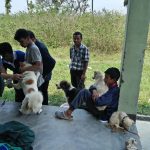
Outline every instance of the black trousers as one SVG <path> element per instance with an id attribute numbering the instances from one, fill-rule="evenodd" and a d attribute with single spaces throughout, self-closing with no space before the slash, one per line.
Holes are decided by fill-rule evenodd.
<path id="1" fill-rule="evenodd" d="M 83 73 L 83 70 L 70 70 L 71 79 L 71 83 L 75 88 L 79 89 L 83 89 L 85 87 L 84 82 L 84 80 L 81 80 L 81 77 Z"/>
<path id="2" fill-rule="evenodd" d="M 38 89 L 42 92 L 43 96 L 43 105 L 48 105 L 48 92 L 49 80 L 47 81 L 45 81 Z"/>
<path id="3" fill-rule="evenodd" d="M 1 98 L 4 90 L 4 80 L 0 75 L 0 96 Z"/>
<path id="4" fill-rule="evenodd" d="M 22 102 L 25 96 L 22 89 L 17 90 L 16 88 L 15 91 L 15 102 Z"/>
<path id="5" fill-rule="evenodd" d="M 43 98 L 43 105 L 48 105 L 48 89 L 49 81 L 45 81 L 38 89 L 42 92 Z M 25 96 L 22 89 L 17 90 L 16 88 L 15 90 L 15 101 L 18 102 L 22 102 Z"/>

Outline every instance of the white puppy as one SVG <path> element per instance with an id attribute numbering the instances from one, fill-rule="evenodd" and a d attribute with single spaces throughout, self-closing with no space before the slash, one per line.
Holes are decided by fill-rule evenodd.
<path id="1" fill-rule="evenodd" d="M 31 71 L 25 71 L 23 74 L 23 79 L 16 84 L 14 84 L 14 86 L 17 90 L 18 89 L 22 88 L 25 95 L 25 97 L 22 103 L 21 107 L 20 112 L 24 114 L 36 113 L 40 113 L 42 110 L 43 95 L 42 95 L 40 91 L 38 91 L 37 82 L 38 78 L 40 74 L 39 72 L 35 74 L 35 72 Z M 24 66 L 28 66 L 31 64 L 24 64 Z"/>
<path id="2" fill-rule="evenodd" d="M 130 138 L 126 143 L 126 150 L 138 150 L 137 146 L 136 148 L 137 142 L 134 138 Z"/>
<path id="3" fill-rule="evenodd" d="M 94 75 L 93 78 L 95 81 L 96 82 L 92 85 L 96 87 L 99 94 L 101 95 L 105 93 L 108 89 L 108 88 L 104 82 L 104 78 L 102 73 L 98 71 L 94 71 Z"/>
<path id="4" fill-rule="evenodd" d="M 100 96 L 104 94 L 108 89 L 108 88 L 104 82 L 104 78 L 102 73 L 98 71 L 94 71 L 94 75 L 93 78 L 95 81 L 96 82 L 92 85 L 90 85 L 96 87 L 97 91 L 99 95 Z M 105 106 L 101 106 L 96 108 L 100 111 L 105 109 L 107 107 Z"/>
<path id="5" fill-rule="evenodd" d="M 124 112 L 116 111 L 118 112 L 114 112 L 111 117 L 110 117 L 108 126 L 111 127 L 112 131 L 117 132 L 115 131 L 119 131 L 122 130 L 120 131 L 128 130 L 129 130 L 129 129 L 132 125 L 134 122 L 134 121 L 130 119 L 126 113 Z"/>

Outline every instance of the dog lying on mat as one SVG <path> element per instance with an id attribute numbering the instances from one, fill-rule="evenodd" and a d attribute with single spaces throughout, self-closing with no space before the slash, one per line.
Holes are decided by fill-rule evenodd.
<path id="1" fill-rule="evenodd" d="M 42 112 L 42 107 L 43 97 L 42 93 L 38 90 L 37 83 L 38 78 L 40 74 L 39 72 L 35 73 L 34 71 L 27 71 L 23 72 L 23 79 L 16 84 L 13 84 L 14 88 L 18 89 L 22 88 L 25 95 L 25 97 L 22 103 L 20 110 L 21 113 L 25 114 L 36 113 L 34 114 Z M 22 67 L 31 66 L 29 65 L 31 64 L 23 63 L 21 67 L 24 66 Z"/>
<path id="2" fill-rule="evenodd" d="M 126 131 L 128 131 L 131 126 L 133 125 L 134 121 L 130 119 L 128 115 L 124 112 L 116 111 L 118 112 L 114 112 L 111 117 L 110 117 L 108 126 L 112 129 L 113 132 L 122 131 L 128 130 Z"/>

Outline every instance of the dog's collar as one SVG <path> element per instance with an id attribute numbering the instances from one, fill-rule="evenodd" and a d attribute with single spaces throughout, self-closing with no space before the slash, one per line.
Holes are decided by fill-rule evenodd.
<path id="1" fill-rule="evenodd" d="M 128 116 L 124 116 L 122 119 L 121 123 L 123 126 L 125 118 L 129 117 Z"/>

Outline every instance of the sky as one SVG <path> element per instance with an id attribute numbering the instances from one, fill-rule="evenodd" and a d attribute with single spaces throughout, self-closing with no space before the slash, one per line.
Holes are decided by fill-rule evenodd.
<path id="1" fill-rule="evenodd" d="M 123 4 L 124 0 L 94 0 L 94 9 L 95 11 L 99 11 L 103 9 L 104 8 L 110 10 L 116 10 L 124 14 L 126 13 L 126 7 L 123 6 Z M 20 11 L 27 11 L 27 9 L 26 0 L 12 0 L 11 4 L 12 6 L 11 11 L 12 13 L 16 13 Z M 5 13 L 5 0 L 0 0 L 1 1 L 0 4 L 0 13 Z M 89 0 L 90 8 L 91 6 L 91 0 Z M 33 2 L 36 0 L 32 0 Z"/>

